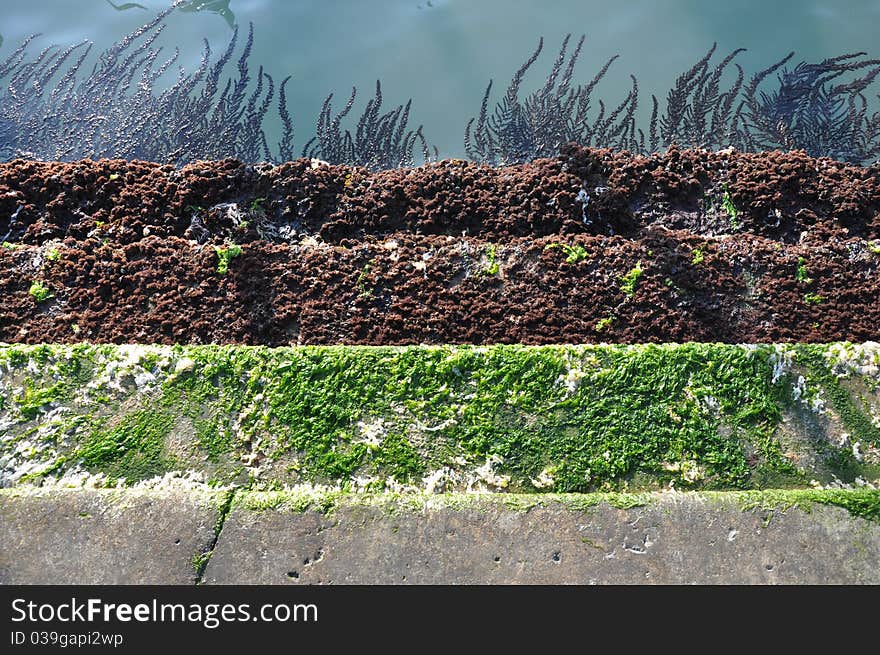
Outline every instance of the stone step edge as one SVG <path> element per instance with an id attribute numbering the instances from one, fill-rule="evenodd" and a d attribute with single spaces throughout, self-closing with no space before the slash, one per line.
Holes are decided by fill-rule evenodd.
<path id="1" fill-rule="evenodd" d="M 585 584 L 594 583 L 645 584 L 880 583 L 880 489 L 812 489 L 759 491 L 562 494 L 356 494 L 323 489 L 268 491 L 223 489 L 75 489 L 20 487 L 0 491 L 0 584 Z"/>
<path id="2" fill-rule="evenodd" d="M 126 509 L 128 501 L 136 499 L 164 499 L 183 496 L 227 514 L 236 509 L 257 512 L 272 511 L 294 513 L 314 512 L 330 515 L 338 510 L 353 507 L 373 507 L 383 509 L 390 513 L 423 512 L 434 509 L 479 510 L 501 509 L 528 512 L 535 508 L 555 505 L 570 511 L 584 511 L 603 505 L 624 510 L 657 504 L 695 501 L 736 507 L 744 512 L 753 510 L 784 511 L 795 508 L 807 512 L 818 506 L 835 506 L 845 509 L 853 516 L 880 524 L 880 490 L 871 486 L 848 488 L 791 488 L 744 490 L 674 490 L 631 492 L 541 493 L 476 492 L 431 493 L 378 491 L 353 491 L 313 486 L 279 490 L 260 490 L 230 487 L 222 488 L 171 486 L 163 488 L 139 487 L 100 488 L 21 485 L 0 490 L 0 505 L 20 499 L 47 499 L 88 494 L 98 495 L 110 506 Z"/>

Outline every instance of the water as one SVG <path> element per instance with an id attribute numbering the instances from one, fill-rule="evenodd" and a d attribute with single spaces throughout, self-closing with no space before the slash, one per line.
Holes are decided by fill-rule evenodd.
<path id="1" fill-rule="evenodd" d="M 702 57 L 714 41 L 719 45 L 714 62 L 737 47 L 747 48 L 736 60 L 749 76 L 794 51 L 796 61 L 816 62 L 839 54 L 861 51 L 880 58 L 876 29 L 880 22 L 880 3 L 876 0 L 739 0 L 735 2 L 706 2 L 698 0 L 630 0 L 614 3 L 591 0 L 429 0 L 386 0 L 230 0 L 225 3 L 204 1 L 201 11 L 173 12 L 161 41 L 167 50 L 181 47 L 181 63 L 190 71 L 199 64 L 202 37 L 209 40 L 215 55 L 224 49 L 232 33 L 230 22 L 254 24 L 255 38 L 251 66 L 263 64 L 276 80 L 292 74 L 288 89 L 297 155 L 315 131 L 315 122 L 325 97 L 333 91 L 337 109 L 356 85 L 359 94 L 349 120 L 360 114 L 378 79 L 382 80 L 386 110 L 413 98 L 410 126 L 424 125 L 424 133 L 443 157 L 465 157 L 463 135 L 468 119 L 477 115 L 488 80 L 496 80 L 491 104 L 499 100 L 511 77 L 544 36 L 546 47 L 522 84 L 525 94 L 541 86 L 566 33 L 588 36 L 575 71 L 575 82 L 587 83 L 610 56 L 619 55 L 595 92 L 610 103 L 620 102 L 630 88 L 630 73 L 640 81 L 639 124 L 646 124 L 652 93 L 663 99 L 678 75 Z M 140 0 L 139 4 L 116 2 L 117 10 L 106 0 L 3 0 L 4 16 L 0 28 L 4 41 L 0 55 L 5 56 L 29 34 L 42 32 L 31 51 L 52 43 L 66 45 L 89 39 L 101 50 L 147 21 L 170 3 L 163 0 Z M 265 122 L 270 142 L 278 138 L 279 122 L 273 113 Z M 876 109 L 879 82 L 868 96 Z"/>

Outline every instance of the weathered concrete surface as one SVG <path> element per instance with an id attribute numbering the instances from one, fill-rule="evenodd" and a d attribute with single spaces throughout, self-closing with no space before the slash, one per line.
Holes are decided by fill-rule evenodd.
<path id="1" fill-rule="evenodd" d="M 880 584 L 880 524 L 852 516 L 843 508 L 815 504 L 809 512 L 799 508 L 743 510 L 733 494 L 653 494 L 646 505 L 624 509 L 547 498 L 531 508 L 532 500 L 460 496 L 391 498 L 337 497 L 322 511 L 310 509 L 322 503 L 261 504 L 245 491 L 239 493 L 217 539 L 215 533 L 222 494 L 191 490 L 55 490 L 18 488 L 0 491 L 0 583 L 195 584 L 194 557 L 215 547 L 201 580 L 208 583 L 285 584 L 296 583 L 379 584 L 636 583 L 745 583 L 865 583 Z"/>
<path id="2" fill-rule="evenodd" d="M 193 584 L 195 580 L 193 556 L 210 548 L 214 538 L 214 527 L 219 514 L 213 494 L 186 491 L 164 492 L 129 490 L 50 490 L 18 488 L 0 492 L 0 584 Z"/>
<path id="3" fill-rule="evenodd" d="M 507 508 L 497 501 L 476 507 L 429 506 L 422 511 L 397 507 L 342 504 L 326 515 L 315 511 L 251 510 L 239 505 L 230 513 L 203 579 L 206 583 L 471 584 L 490 583 L 583 584 L 600 583 L 741 584 L 880 583 L 880 526 L 837 507 L 815 506 L 810 513 L 800 509 L 744 511 L 733 502 L 707 501 L 693 494 L 682 494 L 623 511 L 604 504 L 585 509 L 572 509 L 558 502 L 527 510 Z"/>

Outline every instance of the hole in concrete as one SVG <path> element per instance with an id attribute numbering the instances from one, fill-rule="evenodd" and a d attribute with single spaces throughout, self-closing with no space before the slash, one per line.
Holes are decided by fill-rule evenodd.
<path id="1" fill-rule="evenodd" d="M 179 539 L 175 539 L 174 543 L 175 545 L 179 545 L 181 542 L 182 541 L 178 538 Z"/>
<path id="2" fill-rule="evenodd" d="M 288 571 L 287 576 L 288 578 L 293 579 L 298 579 L 299 577 L 299 573 L 295 570 L 290 570 L 292 571 Z"/>
<path id="3" fill-rule="evenodd" d="M 774 565 L 770 564 L 766 564 L 765 567 L 767 571 L 771 571 L 774 569 Z"/>
<path id="4" fill-rule="evenodd" d="M 500 562 L 501 558 L 500 556 L 495 556 L 493 561 L 497 563 Z"/>
<path id="5" fill-rule="evenodd" d="M 559 562 L 561 559 L 561 555 L 559 551 L 554 551 L 552 555 L 552 560 L 555 562 Z"/>
<path id="6" fill-rule="evenodd" d="M 316 563 L 320 562 L 324 556 L 324 552 L 323 548 L 318 548 L 315 552 L 311 557 L 305 557 L 303 561 L 303 566 L 309 566 Z"/>

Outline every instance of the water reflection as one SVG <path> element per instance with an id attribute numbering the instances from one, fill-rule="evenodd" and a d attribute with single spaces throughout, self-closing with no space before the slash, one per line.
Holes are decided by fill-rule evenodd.
<path id="1" fill-rule="evenodd" d="M 880 63 L 862 52 L 820 57 L 779 53 L 757 61 L 754 51 L 728 45 L 754 15 L 753 3 L 709 9 L 685 0 L 656 3 L 635 2 L 593 21 L 594 30 L 577 38 L 554 36 L 565 9 L 575 17 L 588 3 L 557 2 L 555 12 L 531 13 L 490 0 L 481 3 L 384 1 L 375 3 L 178 0 L 175 13 L 166 5 L 161 20 L 106 49 L 115 65 L 102 64 L 87 76 L 92 46 L 54 47 L 40 40 L 5 55 L 0 92 L 0 152 L 5 157 L 141 156 L 179 162 L 198 155 L 277 159 L 300 154 L 380 168 L 463 154 L 487 164 L 511 163 L 554 154 L 565 141 L 646 152 L 673 145 L 750 150 L 804 148 L 810 153 L 868 164 L 880 155 L 880 122 L 875 81 Z M 841 14 L 823 3 L 801 3 L 797 15 L 782 1 L 764 9 L 765 20 L 750 24 L 749 40 L 774 29 L 783 34 L 796 21 L 807 34 L 819 34 L 822 21 L 841 22 Z M 724 39 L 694 64 L 699 55 L 673 68 L 691 48 L 659 49 L 647 56 L 659 33 L 679 30 L 690 27 L 689 44 L 714 32 Z M 234 56 L 238 33 L 230 4 L 258 20 L 257 37 Z M 334 114 L 332 100 L 339 91 L 362 85 L 377 88 L 358 114 L 354 96 Z M 209 21 L 192 25 L 187 14 L 216 13 L 231 30 L 218 58 L 216 25 Z M 157 2 L 117 3 L 106 0 L 115 14 L 137 15 Z M 192 60 L 195 28 L 210 37 L 199 59 Z M 598 45 L 618 36 L 617 51 L 597 56 Z M 383 51 L 382 74 L 361 79 Z M 547 48 L 561 47 L 555 58 L 544 53 L 545 41 L 533 32 L 547 27 Z M 642 71 L 663 63 L 668 90 L 663 91 L 662 78 Z M 660 3 L 671 13 L 651 31 L 645 23 L 658 18 Z M 16 38 L 24 14 L 11 17 Z M 533 37 L 512 40 L 509 35 L 529 32 Z M 529 42 L 540 46 L 528 58 Z M 327 38 L 344 32 L 351 40 Z M 643 53 L 634 67 L 633 53 Z M 395 109 L 382 112 L 383 101 Z"/>

